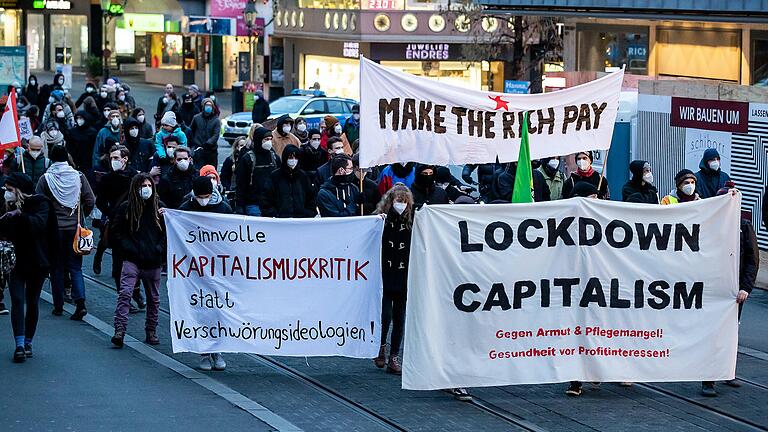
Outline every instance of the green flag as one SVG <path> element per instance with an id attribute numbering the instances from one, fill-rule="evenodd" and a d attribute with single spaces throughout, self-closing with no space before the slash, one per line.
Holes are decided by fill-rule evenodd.
<path id="1" fill-rule="evenodd" d="M 531 166 L 528 127 L 529 112 L 524 113 L 520 147 L 514 186 L 512 197 L 512 203 L 529 203 L 533 202 L 533 189 L 532 168 Z"/>

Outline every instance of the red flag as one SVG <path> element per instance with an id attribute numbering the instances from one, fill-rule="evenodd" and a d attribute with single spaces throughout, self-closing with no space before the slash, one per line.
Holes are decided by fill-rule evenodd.
<path id="1" fill-rule="evenodd" d="M 2 116 L 0 119 L 0 151 L 10 148 L 19 147 L 21 146 L 21 142 L 18 123 L 18 116 L 16 102 L 16 91 L 12 88 L 9 95 L 5 109 Z"/>

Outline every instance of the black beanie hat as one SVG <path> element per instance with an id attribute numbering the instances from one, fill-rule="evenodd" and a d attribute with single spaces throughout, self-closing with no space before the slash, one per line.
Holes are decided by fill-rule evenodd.
<path id="1" fill-rule="evenodd" d="M 53 162 L 69 162 L 69 155 L 66 149 L 63 145 L 58 144 L 53 147 L 49 153 L 49 159 Z"/>
<path id="2" fill-rule="evenodd" d="M 17 172 L 13 172 L 7 176 L 5 180 L 5 184 L 13 187 L 19 189 L 23 193 L 29 195 L 34 194 L 34 186 L 32 180 L 30 176 L 24 173 Z"/>
<path id="3" fill-rule="evenodd" d="M 576 159 L 578 159 L 578 157 L 580 154 L 584 154 L 589 158 L 590 162 L 594 162 L 594 158 L 593 153 L 592 151 L 580 151 L 575 154 Z"/>
<path id="4" fill-rule="evenodd" d="M 685 180 L 690 178 L 696 180 L 695 174 L 690 170 L 688 169 L 682 169 L 676 174 L 674 179 L 675 181 L 675 185 L 678 186 Z"/>
<path id="5" fill-rule="evenodd" d="M 577 182 L 572 191 L 572 197 L 588 197 L 591 195 L 598 194 L 598 190 L 596 186 L 589 182 L 585 181 Z"/>
<path id="6" fill-rule="evenodd" d="M 206 176 L 201 176 L 194 179 L 193 182 L 192 188 L 194 195 L 198 196 L 201 195 L 208 195 L 213 193 L 213 186 L 210 178 Z"/>

